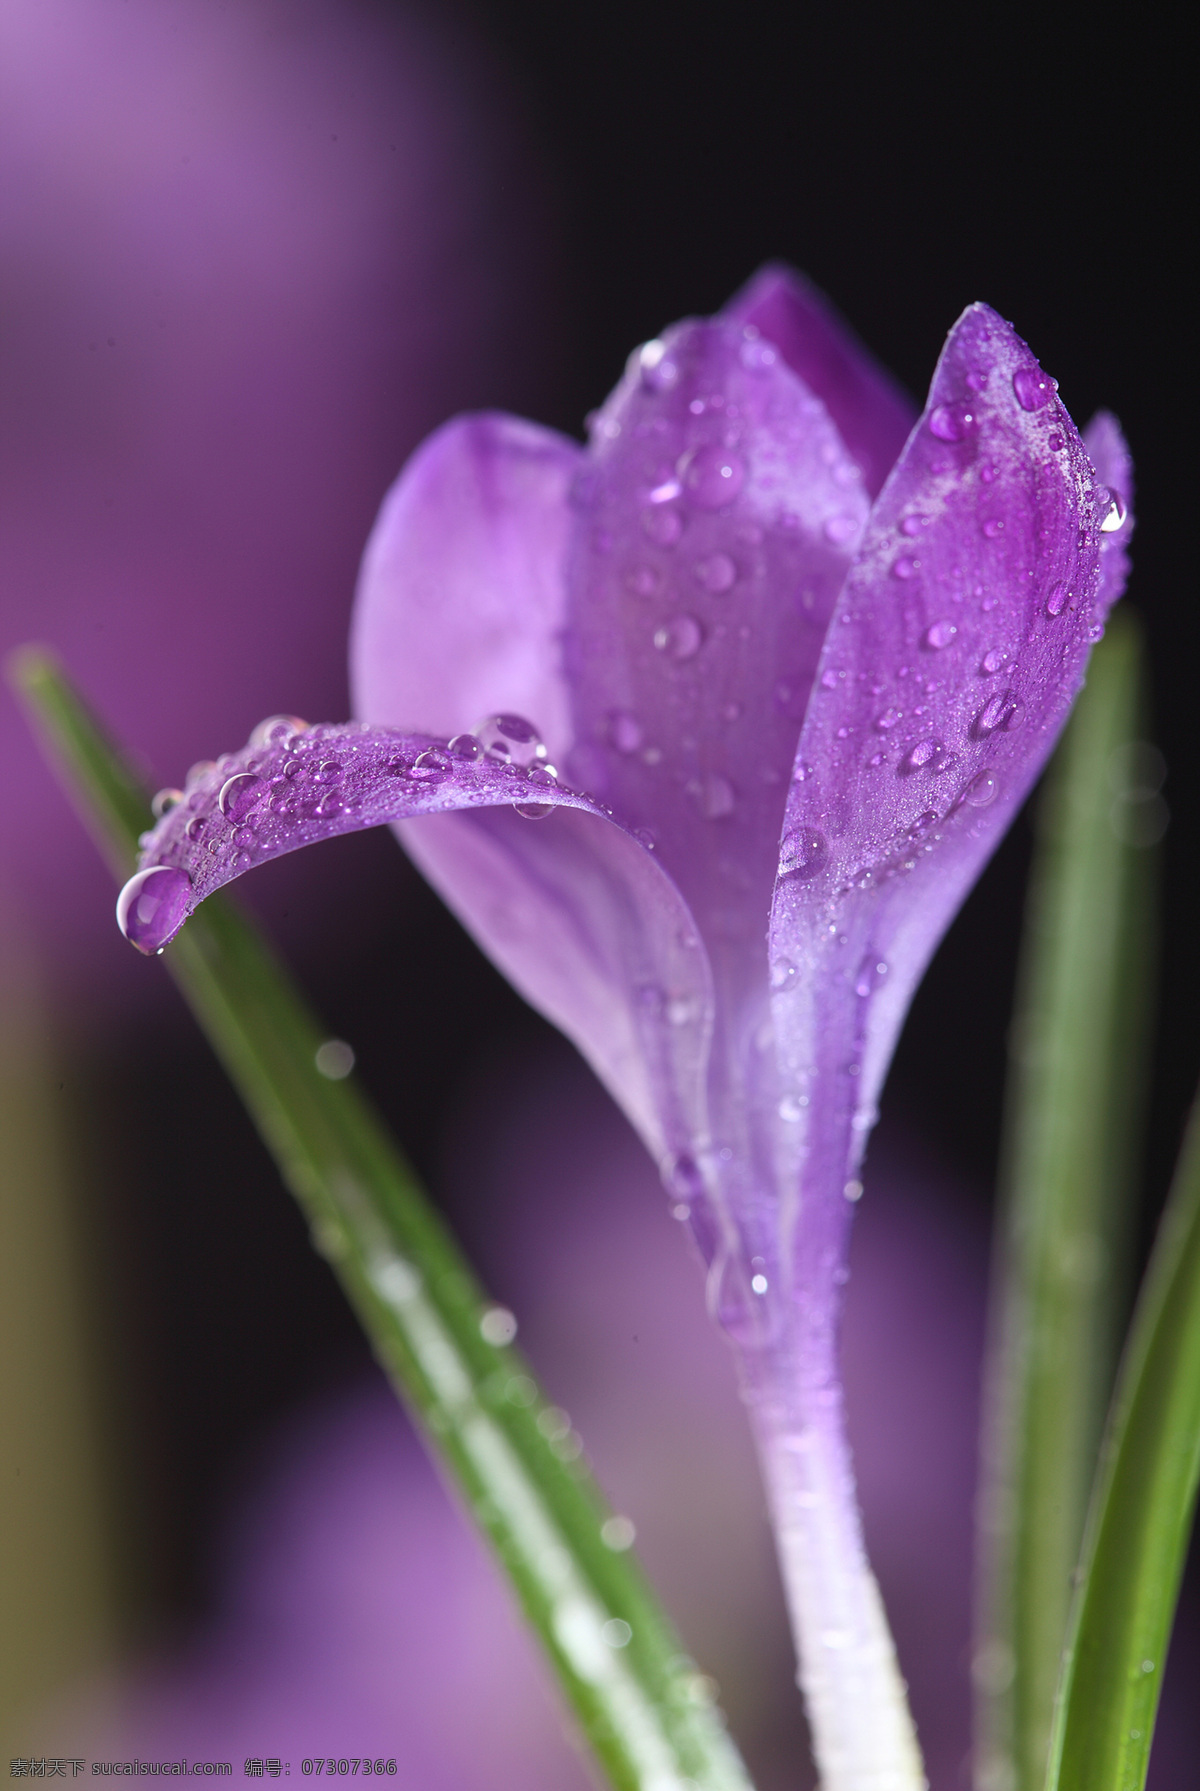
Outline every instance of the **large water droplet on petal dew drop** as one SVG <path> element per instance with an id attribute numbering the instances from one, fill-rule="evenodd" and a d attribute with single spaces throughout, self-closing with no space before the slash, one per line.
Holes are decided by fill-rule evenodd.
<path id="1" fill-rule="evenodd" d="M 827 847 L 824 837 L 814 829 L 803 826 L 785 835 L 781 843 L 779 866 L 779 876 L 804 881 L 817 875 L 826 861 Z"/>
<path id="2" fill-rule="evenodd" d="M 547 750 L 536 727 L 524 717 L 510 713 L 496 713 L 489 716 L 475 728 L 474 732 L 488 757 L 500 763 L 506 763 L 525 769 L 547 758 Z"/>
<path id="3" fill-rule="evenodd" d="M 1045 406 L 1057 391 L 1057 381 L 1048 376 L 1037 365 L 1028 365 L 1018 369 L 1014 374 L 1012 383 L 1018 402 L 1025 411 L 1033 412 Z"/>
<path id="4" fill-rule="evenodd" d="M 718 509 L 730 503 L 737 497 L 744 482 L 745 468 L 741 458 L 724 447 L 710 445 L 698 448 L 683 457 L 678 469 L 684 491 L 695 505 L 703 509 Z"/>
<path id="5" fill-rule="evenodd" d="M 175 867 L 155 866 L 136 873 L 123 887 L 118 898 L 116 911 L 118 923 L 127 940 L 146 955 L 154 955 L 172 938 L 187 917 L 192 885 L 187 873 Z"/>

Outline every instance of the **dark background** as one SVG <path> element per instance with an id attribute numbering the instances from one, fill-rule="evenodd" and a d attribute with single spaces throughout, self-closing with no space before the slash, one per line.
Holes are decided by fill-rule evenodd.
<path id="1" fill-rule="evenodd" d="M 917 398 L 923 394 L 946 331 L 966 304 L 984 298 L 1012 321 L 1051 373 L 1079 424 L 1104 405 L 1122 419 L 1138 466 L 1138 521 L 1130 599 L 1146 624 L 1156 733 L 1169 765 L 1161 996 L 1146 1164 L 1146 1230 L 1162 1198 L 1200 1061 L 1198 930 L 1194 918 L 1198 772 L 1194 554 L 1196 466 L 1185 432 L 1190 312 L 1183 275 L 1184 59 L 1162 15 L 1113 8 L 849 7 L 616 6 L 588 0 L 462 0 L 449 16 L 474 57 L 480 40 L 514 90 L 547 180 L 550 233 L 547 308 L 558 320 L 545 365 L 463 396 L 474 407 L 499 401 L 573 433 L 616 380 L 630 348 L 679 316 L 712 312 L 768 257 L 806 270 Z M 95 1114 L 107 1187 L 104 1228 L 119 1280 L 128 1425 L 144 1517 L 144 1620 L 149 1630 L 185 1621 L 206 1605 L 209 1536 L 248 1442 L 281 1410 L 360 1371 L 366 1350 L 203 1045 L 165 1009 L 113 1028 L 112 1048 L 79 1068 Z M 305 866 L 271 867 L 249 899 L 270 911 L 331 1031 L 354 1042 L 365 1079 L 436 1192 L 464 1083 L 522 1052 L 563 1050 L 496 977 L 382 835 L 324 848 L 354 900 L 352 918 L 330 906 L 327 938 L 288 925 Z M 957 921 L 918 996 L 886 1094 L 883 1128 L 898 1120 L 932 1137 L 971 1199 L 993 1182 L 1029 827 L 1022 819 Z M 452 1217 L 486 1270 L 491 1215 L 458 1189 Z M 154 1169 L 173 1162 L 169 1201 Z"/>

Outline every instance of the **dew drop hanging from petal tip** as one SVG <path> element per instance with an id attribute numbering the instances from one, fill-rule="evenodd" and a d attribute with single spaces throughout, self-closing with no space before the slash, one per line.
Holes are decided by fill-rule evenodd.
<path id="1" fill-rule="evenodd" d="M 119 894 L 116 910 L 118 924 L 127 940 L 146 955 L 155 955 L 178 930 L 187 915 L 192 885 L 187 873 L 178 868 L 159 865 L 140 871 L 127 881 Z"/>
<path id="2" fill-rule="evenodd" d="M 1097 491 L 1102 503 L 1106 502 L 1107 506 L 1099 525 L 1102 533 L 1114 533 L 1123 526 L 1127 517 L 1127 508 L 1120 494 L 1111 488 L 1103 487 Z"/>

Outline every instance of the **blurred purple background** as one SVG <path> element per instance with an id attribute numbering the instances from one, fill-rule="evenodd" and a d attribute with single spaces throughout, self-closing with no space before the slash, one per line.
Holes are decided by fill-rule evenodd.
<path id="1" fill-rule="evenodd" d="M 711 311 L 769 255 L 803 265 L 916 393 L 961 306 L 987 297 L 1032 341 L 1078 419 L 1109 403 L 1130 432 L 1141 480 L 1133 598 L 1148 622 L 1170 801 L 1164 994 L 1144 1233 L 1148 1237 L 1197 1070 L 1195 623 L 1184 523 L 1195 482 L 1176 387 L 1185 296 L 1170 204 L 1178 161 L 1177 52 L 1161 22 L 1039 19 L 1036 45 L 948 5 L 863 26 L 853 15 L 632 7 L 484 0 L 434 7 L 363 0 L 0 0 L 0 648 L 34 637 L 52 644 L 158 783 L 241 741 L 264 714 L 345 715 L 345 637 L 358 555 L 383 491 L 420 437 L 455 409 L 502 405 L 575 432 L 636 343 L 679 314 Z M 9 694 L 0 691 L 0 916 L 40 997 L 47 1113 L 66 1154 L 122 1592 L 109 1665 L 87 1685 L 57 1685 L 55 1731 L 9 1751 L 181 1751 L 198 1758 L 380 1747 L 421 1791 L 564 1790 L 586 1782 L 502 1590 L 417 1448 L 242 1114 L 157 968 L 137 960 L 115 933 L 109 879 L 45 769 Z M 497 979 L 384 837 L 369 835 L 271 866 L 246 886 L 494 1288 L 517 1311 L 534 1364 L 576 1421 L 701 1664 L 715 1675 L 764 1791 L 807 1784 L 803 1734 L 760 1496 L 724 1350 L 704 1324 L 699 1283 L 647 1163 L 570 1053 Z M 1027 832 L 1019 828 L 958 923 L 921 993 L 893 1075 L 859 1224 L 847 1327 L 847 1377 L 868 1524 L 938 1791 L 966 1785 L 970 1507 L 986 1237 Z M 1189 1692 L 1200 1660 L 1194 1625 L 1177 1641 L 1152 1785 L 1183 1791 L 1200 1738 Z"/>

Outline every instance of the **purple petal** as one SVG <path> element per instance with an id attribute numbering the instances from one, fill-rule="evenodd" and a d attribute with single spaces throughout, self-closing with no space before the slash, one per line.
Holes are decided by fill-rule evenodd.
<path id="1" fill-rule="evenodd" d="M 559 642 L 565 602 L 562 570 L 571 518 L 566 496 L 583 456 L 580 447 L 555 433 L 505 415 L 485 414 L 454 419 L 430 437 L 414 455 L 388 494 L 365 551 L 355 608 L 351 647 L 351 676 L 355 713 L 370 722 L 447 736 L 472 729 L 491 712 L 512 712 L 531 719 L 560 763 L 570 743 L 568 700 L 561 680 Z"/>
<path id="2" fill-rule="evenodd" d="M 687 1150 L 704 1128 L 703 1066 L 713 1010 L 707 958 L 686 905 L 648 850 L 587 797 L 562 786 L 537 762 L 526 769 L 488 757 L 472 739 L 453 742 L 355 723 L 297 730 L 276 717 L 242 751 L 193 772 L 181 797 L 147 838 L 140 870 L 123 891 L 119 908 L 128 938 L 147 954 L 162 948 L 207 895 L 258 864 L 326 838 L 405 818 L 419 863 L 426 836 L 437 840 L 431 875 L 519 989 L 578 1044 L 664 1164 Z"/>
<path id="3" fill-rule="evenodd" d="M 1099 483 L 1112 493 L 1114 501 L 1104 519 L 1108 527 L 1102 527 L 1100 587 L 1097 602 L 1106 611 L 1123 594 L 1129 571 L 1129 548 L 1135 524 L 1133 509 L 1134 485 L 1132 460 L 1117 419 L 1108 412 L 1100 412 L 1084 430 L 1084 444 L 1096 470 Z"/>
<path id="4" fill-rule="evenodd" d="M 761 334 L 780 349 L 787 363 L 826 405 L 846 445 L 859 466 L 871 497 L 877 496 L 902 449 L 918 413 L 911 400 L 848 327 L 823 295 L 798 273 L 780 264 L 768 264 L 726 305 L 724 315 L 757 327 Z"/>
<path id="5" fill-rule="evenodd" d="M 578 518 L 568 572 L 569 622 L 565 651 L 577 742 L 567 767 L 575 783 L 602 794 L 624 824 L 655 839 L 659 860 L 680 887 L 706 939 L 726 1004 L 764 983 L 763 936 L 788 776 L 830 613 L 867 515 L 867 496 L 823 405 L 788 371 L 771 345 L 732 322 L 679 324 L 635 355 L 626 376 L 594 423 L 590 460 L 577 489 Z"/>
<path id="6" fill-rule="evenodd" d="M 1066 718 L 1111 594 L 1100 590 L 1101 524 L 1109 508 L 1072 422 L 1019 337 L 987 307 L 976 304 L 955 325 L 936 372 L 926 413 L 880 498 L 837 609 L 800 745 L 770 926 L 775 981 L 786 961 L 800 986 L 773 1001 L 795 1158 L 825 1211 L 809 1211 L 801 1239 L 800 1280 L 817 1276 L 821 1253 L 840 1250 L 849 1208 L 839 1195 L 844 1181 L 856 1195 L 856 1175 L 878 1090 L 916 982 L 953 915 L 1042 767 Z"/>

